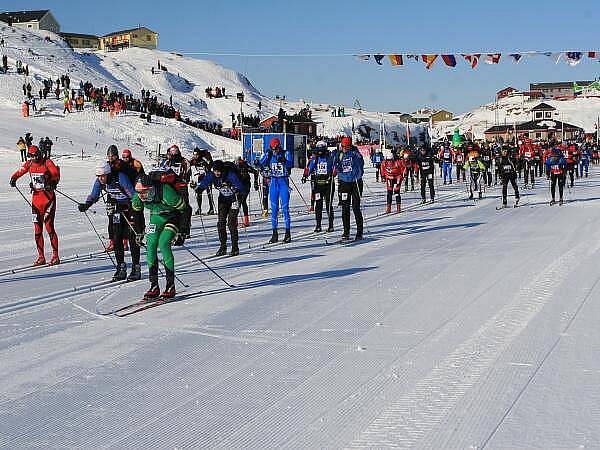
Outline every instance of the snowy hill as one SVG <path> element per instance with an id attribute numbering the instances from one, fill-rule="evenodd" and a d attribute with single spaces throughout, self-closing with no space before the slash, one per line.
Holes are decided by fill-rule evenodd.
<path id="1" fill-rule="evenodd" d="M 436 124 L 432 133 L 434 138 L 451 134 L 457 126 L 461 133 L 472 132 L 476 139 L 483 139 L 485 130 L 494 125 L 499 125 L 525 122 L 532 119 L 530 110 L 542 102 L 546 103 L 556 108 L 554 119 L 582 127 L 588 133 L 595 133 L 595 125 L 597 118 L 600 114 L 600 98 L 592 97 L 561 100 L 527 100 L 521 96 L 512 96 L 478 107 L 471 111 L 455 117 L 452 121 L 440 122 Z"/>
<path id="2" fill-rule="evenodd" d="M 119 147 L 134 146 L 147 152 L 176 143 L 188 154 L 196 146 L 209 148 L 221 157 L 232 158 L 240 154 L 240 143 L 169 119 L 155 118 L 151 125 L 142 121 L 132 111 L 111 120 L 106 113 L 99 113 L 87 105 L 84 112 L 62 116 L 63 104 L 52 95 L 47 100 L 37 101 L 42 111 L 25 121 L 20 117 L 20 104 L 23 99 L 22 84 L 27 81 L 32 84 L 32 93 L 36 95 L 44 79 L 56 80 L 59 76 L 68 73 L 71 79 L 71 87 L 77 88 L 80 81 L 89 81 L 95 86 L 131 94 L 139 98 L 142 89 L 149 90 L 160 102 L 167 103 L 171 100 L 183 117 L 220 124 L 225 128 L 231 126 L 231 114 L 239 113 L 239 103 L 235 96 L 235 92 L 245 92 L 244 113 L 267 118 L 277 113 L 281 105 L 292 114 L 306 105 L 300 102 L 276 102 L 257 91 L 246 77 L 210 61 L 195 59 L 164 51 L 135 48 L 112 52 L 73 50 L 58 36 L 46 31 L 32 31 L 2 25 L 0 31 L 6 42 L 1 52 L 7 55 L 11 70 L 0 78 L 0 116 L 4 133 L 0 139 L 0 148 L 12 149 L 17 138 L 27 130 L 35 136 L 47 135 L 53 137 L 57 143 L 68 142 L 68 147 L 61 146 L 63 152 L 92 153 L 100 157 L 108 145 L 117 142 Z M 362 125 L 372 130 L 372 138 L 379 138 L 380 114 L 347 108 L 345 117 L 331 117 L 329 105 L 312 104 L 313 118 L 320 123 L 318 133 L 330 136 L 350 133 Z M 386 126 L 388 144 L 403 143 L 405 128 L 393 115 L 383 115 Z M 205 89 L 209 87 L 225 87 L 226 98 L 206 98 Z M 30 75 L 28 79 L 15 73 L 14 68 L 17 59 L 29 66 Z M 168 71 L 156 70 L 158 60 Z M 415 137 L 422 129 L 416 125 L 412 132 Z"/>

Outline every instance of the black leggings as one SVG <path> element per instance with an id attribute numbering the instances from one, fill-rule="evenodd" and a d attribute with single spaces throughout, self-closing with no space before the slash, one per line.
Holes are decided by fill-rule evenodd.
<path id="1" fill-rule="evenodd" d="M 426 186 L 428 183 L 429 187 L 430 198 L 433 202 L 435 195 L 434 182 L 433 177 L 433 173 L 422 173 L 420 178 L 421 188 L 421 196 L 422 200 L 426 200 Z"/>
<path id="2" fill-rule="evenodd" d="M 334 189 L 333 183 L 326 182 L 328 183 L 322 185 L 316 184 L 314 192 L 315 192 L 315 214 L 317 227 L 321 227 L 323 211 L 323 204 L 325 203 L 328 215 L 329 228 L 333 228 L 334 216 L 332 205 L 332 200 L 335 188 Z"/>
<path id="3" fill-rule="evenodd" d="M 514 191 L 516 200 L 520 198 L 518 187 L 516 180 L 516 173 L 506 176 L 502 176 L 502 196 L 503 204 L 507 205 L 507 191 L 508 183 L 510 182 Z"/>
<path id="4" fill-rule="evenodd" d="M 357 231 L 357 235 L 363 236 L 363 218 L 361 208 L 361 190 L 362 181 L 360 184 L 356 181 L 350 182 L 346 182 L 339 180 L 339 197 L 342 208 L 343 236 L 349 236 L 350 232 L 350 207 L 352 204 L 352 209 L 354 214 Z"/>
<path id="5" fill-rule="evenodd" d="M 562 174 L 557 174 L 551 173 L 551 192 L 552 200 L 555 201 L 556 185 L 558 180 L 559 195 L 561 200 L 563 199 L 563 195 L 564 187 L 566 179 L 565 174 L 561 173 Z"/>
<path id="6" fill-rule="evenodd" d="M 217 228 L 221 247 L 226 247 L 227 241 L 227 235 L 226 226 L 228 227 L 231 237 L 232 249 L 238 249 L 238 233 L 237 218 L 239 210 L 239 206 L 233 204 L 238 202 L 234 196 L 226 197 L 222 195 L 219 195 L 218 200 L 218 215 Z M 237 209 L 233 209 L 235 205 Z"/>
<path id="7" fill-rule="evenodd" d="M 133 216 L 130 210 L 124 210 L 126 211 L 117 212 L 112 216 L 111 225 L 110 227 L 112 232 L 115 257 L 116 260 L 119 264 L 124 262 L 124 250 L 123 241 L 129 238 L 129 247 L 133 264 L 139 264 L 140 258 L 140 249 L 134 237 L 133 231 L 129 228 L 134 227 L 135 229 Z"/>

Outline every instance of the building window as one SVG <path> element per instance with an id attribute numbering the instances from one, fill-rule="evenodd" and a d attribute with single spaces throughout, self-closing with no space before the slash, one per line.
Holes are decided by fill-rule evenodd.
<path id="1" fill-rule="evenodd" d="M 33 25 L 29 24 L 28 23 L 28 28 L 33 28 Z"/>
<path id="2" fill-rule="evenodd" d="M 551 112 L 549 111 L 545 113 L 545 118 L 551 118 Z"/>
<path id="3" fill-rule="evenodd" d="M 538 132 L 536 134 L 536 138 L 539 139 L 542 137 L 542 133 Z"/>
<path id="4" fill-rule="evenodd" d="M 137 34 L 133 34 L 133 38 L 137 38 L 139 36 Z"/>
<path id="5" fill-rule="evenodd" d="M 535 113 L 535 118 L 537 119 L 541 119 L 543 116 L 542 117 L 542 113 L 543 112 L 539 111 Z"/>
<path id="6" fill-rule="evenodd" d="M 146 35 L 146 39 L 147 41 L 151 41 L 151 35 Z"/>

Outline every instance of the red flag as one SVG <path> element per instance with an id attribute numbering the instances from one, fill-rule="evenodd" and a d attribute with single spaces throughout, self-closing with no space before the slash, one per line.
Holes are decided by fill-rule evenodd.
<path id="1" fill-rule="evenodd" d="M 588 57 L 593 59 L 597 58 L 598 53 L 595 51 L 589 51 L 588 53 Z"/>
<path id="2" fill-rule="evenodd" d="M 456 59 L 454 55 L 452 54 L 448 54 L 450 55 L 441 55 L 443 60 L 447 66 L 454 67 L 456 66 Z"/>
<path id="3" fill-rule="evenodd" d="M 426 63 L 426 67 L 427 69 L 431 69 L 432 66 L 438 55 L 422 55 L 422 61 Z"/>
<path id="4" fill-rule="evenodd" d="M 488 64 L 498 64 L 501 56 L 501 53 L 495 53 L 491 54 L 487 54 L 486 56 L 485 63 Z"/>
<path id="5" fill-rule="evenodd" d="M 462 54 L 466 61 L 470 63 L 473 70 L 475 68 L 479 61 L 481 54 Z"/>

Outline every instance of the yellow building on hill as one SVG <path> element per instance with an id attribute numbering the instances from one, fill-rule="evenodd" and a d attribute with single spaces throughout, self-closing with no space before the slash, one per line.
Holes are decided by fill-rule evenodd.
<path id="1" fill-rule="evenodd" d="M 100 50 L 118 50 L 123 48 L 138 47 L 154 49 L 158 46 L 158 33 L 155 32 L 145 27 L 138 27 L 136 28 L 122 30 L 107 34 L 99 38 L 99 46 Z"/>

